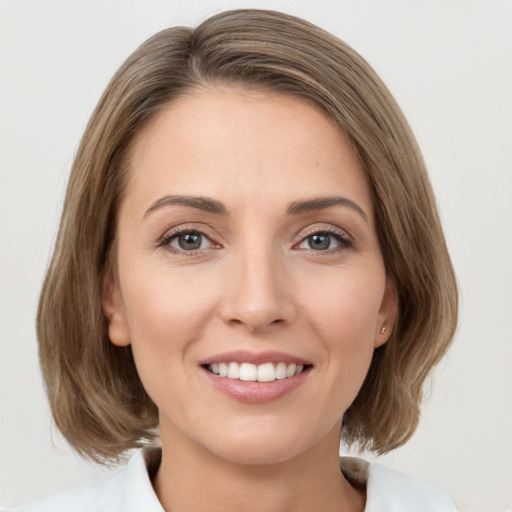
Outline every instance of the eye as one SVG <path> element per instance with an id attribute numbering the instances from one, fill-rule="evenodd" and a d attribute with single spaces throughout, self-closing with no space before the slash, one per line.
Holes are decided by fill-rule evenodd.
<path id="1" fill-rule="evenodd" d="M 183 231 L 171 234 L 167 236 L 162 240 L 161 245 L 166 246 L 174 252 L 189 252 L 198 251 L 212 247 L 214 245 L 209 238 L 201 232 L 195 231 Z"/>
<path id="2" fill-rule="evenodd" d="M 316 232 L 303 239 L 298 246 L 301 249 L 320 251 L 326 251 L 339 248 L 347 248 L 352 246 L 352 243 L 345 236 L 340 233 L 327 232 L 323 231 L 324 232 Z"/>

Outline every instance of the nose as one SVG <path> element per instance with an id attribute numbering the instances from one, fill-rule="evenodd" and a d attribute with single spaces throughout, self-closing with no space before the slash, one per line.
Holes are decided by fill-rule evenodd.
<path id="1" fill-rule="evenodd" d="M 265 252 L 261 251 L 242 251 L 233 257 L 227 273 L 224 299 L 221 308 L 221 314 L 224 322 L 233 325 L 244 326 L 250 333 L 262 333 L 269 332 L 280 326 L 291 324 L 296 317 L 296 307 L 293 301 L 293 286 L 282 259 L 270 249 Z"/>

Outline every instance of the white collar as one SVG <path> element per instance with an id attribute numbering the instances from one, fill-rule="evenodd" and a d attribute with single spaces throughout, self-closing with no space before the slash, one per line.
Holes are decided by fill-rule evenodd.
<path id="1" fill-rule="evenodd" d="M 341 471 L 351 484 L 359 487 L 366 486 L 367 494 L 367 500 L 364 512 L 456 512 L 457 508 L 453 499 L 446 490 L 425 480 L 401 473 L 376 463 L 371 464 L 362 459 L 354 457 L 341 457 L 339 462 Z"/>

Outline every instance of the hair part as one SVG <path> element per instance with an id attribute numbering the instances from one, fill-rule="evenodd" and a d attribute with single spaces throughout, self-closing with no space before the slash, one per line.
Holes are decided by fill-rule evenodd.
<path id="1" fill-rule="evenodd" d="M 40 297 L 37 325 L 41 366 L 55 424 L 78 453 L 99 462 L 118 459 L 126 450 L 144 445 L 157 437 L 158 411 L 138 377 L 130 347 L 116 347 L 109 341 L 102 301 L 105 283 L 114 275 L 116 216 L 126 185 L 133 140 L 146 124 L 172 101 L 201 87 L 220 86 L 251 88 L 301 97 L 325 110 L 350 139 L 366 171 L 374 204 L 378 236 L 388 276 L 394 283 L 398 304 L 397 321 L 387 343 L 376 349 L 367 378 L 343 420 L 342 440 L 382 454 L 406 443 L 418 425 L 424 380 L 446 352 L 454 334 L 457 318 L 457 286 L 436 207 L 434 196 L 415 137 L 389 91 L 366 61 L 342 41 L 303 20 L 274 11 L 235 10 L 213 16 L 194 29 L 181 27 L 166 29 L 147 40 L 124 63 L 111 80 L 90 119 L 83 136 L 70 175 L 56 244 Z"/>

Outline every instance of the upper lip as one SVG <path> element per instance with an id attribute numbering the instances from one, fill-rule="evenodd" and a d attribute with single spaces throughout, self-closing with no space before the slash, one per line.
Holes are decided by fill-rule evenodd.
<path id="1" fill-rule="evenodd" d="M 236 350 L 215 355 L 211 357 L 207 358 L 200 362 L 202 366 L 206 365 L 217 364 L 223 362 L 251 363 L 257 365 L 271 362 L 276 363 L 283 362 L 289 364 L 307 364 L 311 365 L 311 362 L 305 359 L 285 352 L 271 351 L 253 352 L 245 350 Z"/>

